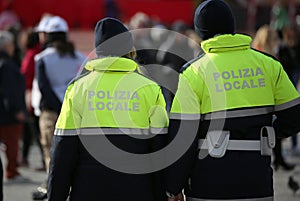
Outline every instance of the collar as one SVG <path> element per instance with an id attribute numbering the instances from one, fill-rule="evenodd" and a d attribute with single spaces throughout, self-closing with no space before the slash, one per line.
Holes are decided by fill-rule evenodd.
<path id="1" fill-rule="evenodd" d="M 250 49 L 250 45 L 252 41 L 251 37 L 246 35 L 240 34 L 225 34 L 223 35 L 219 35 L 209 39 L 201 42 L 201 46 L 205 53 L 225 52 L 229 51 L 238 50 Z"/>
<path id="2" fill-rule="evenodd" d="M 117 57 L 106 57 L 104 58 L 100 58 L 93 60 L 89 61 L 85 66 L 86 69 L 90 71 L 114 71 L 131 72 L 137 70 L 138 66 L 136 62 L 132 60 L 127 58 Z"/>

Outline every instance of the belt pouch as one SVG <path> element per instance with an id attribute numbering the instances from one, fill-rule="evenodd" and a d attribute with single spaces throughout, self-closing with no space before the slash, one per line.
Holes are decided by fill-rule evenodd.
<path id="1" fill-rule="evenodd" d="M 272 154 L 272 149 L 274 148 L 275 144 L 275 132 L 273 127 L 267 126 L 265 126 L 261 128 L 260 136 L 261 140 L 261 155 L 264 156 L 271 156 Z"/>
<path id="2" fill-rule="evenodd" d="M 207 134 L 206 139 L 207 137 L 206 142 L 208 146 L 208 152 L 210 156 L 216 158 L 220 158 L 224 156 L 226 152 L 227 147 L 229 142 L 230 132 L 228 131 L 218 130 L 214 130 L 216 131 L 209 131 Z"/>

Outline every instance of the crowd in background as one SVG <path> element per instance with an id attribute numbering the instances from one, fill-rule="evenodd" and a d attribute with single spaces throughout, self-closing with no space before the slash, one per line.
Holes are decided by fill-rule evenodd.
<path id="1" fill-rule="evenodd" d="M 4 176 L 7 181 L 16 181 L 23 179 L 17 168 L 21 166 L 29 167 L 30 146 L 34 143 L 40 148 L 42 157 L 41 166 L 37 167 L 36 171 L 48 171 L 49 151 L 51 143 L 51 137 L 54 127 L 63 99 L 63 89 L 66 89 L 67 83 L 79 74 L 81 70 L 79 63 L 83 63 L 85 58 L 67 39 L 69 30 L 59 30 L 53 34 L 48 29 L 40 29 L 47 18 L 52 18 L 47 15 L 43 17 L 38 25 L 33 24 L 29 29 L 22 28 L 18 19 L 13 13 L 5 15 L 5 19 L 1 19 L 4 15 L 0 14 L 0 96 L 1 100 L 0 121 L 0 139 L 7 158 L 7 164 L 5 164 Z M 133 33 L 134 41 L 137 52 L 137 62 L 144 68 L 144 73 L 156 80 L 159 84 L 164 83 L 163 79 L 167 77 L 171 84 L 169 88 L 163 87 L 163 91 L 169 111 L 178 78 L 177 74 L 187 61 L 197 57 L 201 52 L 200 44 L 201 40 L 193 30 L 193 27 L 180 20 L 168 25 L 162 23 L 155 19 L 151 19 L 146 13 L 137 13 L 127 23 L 129 30 L 140 30 Z M 270 24 L 259 27 L 253 40 L 252 47 L 271 55 L 280 61 L 295 87 L 299 86 L 300 66 L 300 47 L 298 27 L 294 23 L 287 21 L 283 24 L 275 23 L 276 17 Z M 67 61 L 64 65 L 71 65 L 77 57 L 75 69 L 67 78 L 65 71 L 61 69 L 50 71 L 46 70 L 37 72 L 37 65 L 44 67 L 48 64 L 40 64 L 38 57 L 44 57 L 40 52 L 53 51 L 50 47 L 56 49 L 62 58 L 68 54 L 73 62 Z M 291 170 L 296 166 L 286 161 L 282 152 L 281 140 L 278 138 L 274 152 L 273 164 L 276 171 L 280 167 L 286 170 Z M 300 156 L 300 151 L 296 133 L 291 142 L 291 149 L 293 153 Z M 3 94 L 9 92 L 13 98 L 8 106 Z M 6 72 L 2 69 L 3 61 L 7 62 L 10 70 Z M 5 79 L 9 85 L 2 85 Z M 42 74 L 48 73 L 45 78 Z M 55 100 L 57 104 L 51 105 Z M 53 59 L 59 59 L 59 55 Z M 49 64 L 55 66 L 57 64 Z M 40 111 L 40 109 L 48 109 Z M 63 88 L 58 88 L 63 85 Z"/>

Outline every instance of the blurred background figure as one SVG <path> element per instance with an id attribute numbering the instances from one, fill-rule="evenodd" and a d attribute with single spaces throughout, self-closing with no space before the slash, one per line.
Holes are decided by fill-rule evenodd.
<path id="1" fill-rule="evenodd" d="M 160 45 L 166 40 L 168 32 L 168 30 L 166 26 L 164 24 L 158 23 L 153 25 L 151 30 L 150 31 L 150 35 L 151 41 L 152 41 L 154 46 L 157 48 L 159 48 Z"/>
<path id="2" fill-rule="evenodd" d="M 292 82 L 295 86 L 296 86 L 299 80 L 300 70 L 300 51 L 299 34 L 296 26 L 294 26 L 290 25 L 283 28 L 282 33 L 282 40 L 283 38 L 282 44 L 280 47 L 278 55 L 281 62 L 284 68 Z"/>
<path id="3" fill-rule="evenodd" d="M 280 40 L 277 32 L 272 28 L 268 25 L 263 25 L 258 29 L 254 38 L 252 42 L 252 46 L 253 48 L 271 55 L 274 57 L 278 58 L 278 53 L 280 45 Z M 273 162 L 273 166 L 276 171 L 277 169 L 281 167 L 285 170 L 293 170 L 295 166 L 294 164 L 290 164 L 286 162 L 285 158 L 283 157 L 282 148 L 282 139 L 278 138 L 276 138 L 276 144 L 273 150 L 273 155 L 274 157 Z"/>
<path id="4" fill-rule="evenodd" d="M 193 56 L 194 58 L 200 56 L 201 53 L 203 52 L 200 46 L 201 41 L 202 41 L 201 39 L 196 33 L 193 29 L 188 29 L 186 32 L 186 36 L 190 39 L 188 40 L 189 48 L 190 46 L 193 50 Z"/>
<path id="5" fill-rule="evenodd" d="M 10 32 L 14 37 L 14 51 L 12 57 L 12 59 L 16 62 L 19 67 L 21 64 L 22 53 L 20 48 L 18 44 L 18 40 L 20 32 L 22 28 L 20 20 L 17 14 L 12 10 L 7 10 L 1 13 L 0 14 L 0 30 L 2 30 Z"/>
<path id="6" fill-rule="evenodd" d="M 192 31 L 188 29 L 188 27 L 185 22 L 180 20 L 176 20 L 178 21 L 173 22 L 171 26 L 171 31 L 169 31 L 166 39 L 162 43 L 159 48 L 156 58 L 157 62 L 162 65 L 168 67 L 161 70 L 163 74 L 170 82 L 170 86 L 175 87 L 170 90 L 170 89 L 163 88 L 163 93 L 165 97 L 167 107 L 167 111 L 169 111 L 174 96 L 173 92 L 175 92 L 178 81 L 178 74 L 185 63 L 198 56 L 200 49 L 195 47 L 192 41 L 192 39 L 188 38 L 188 32 L 190 35 Z M 201 45 L 198 43 L 198 47 Z M 197 42 L 201 40 L 199 39 Z"/>
<path id="7" fill-rule="evenodd" d="M 258 50 L 269 54 L 273 56 L 273 57 L 277 57 L 279 48 L 280 46 L 280 39 L 278 36 L 278 35 L 275 30 L 268 25 L 262 25 L 257 31 L 254 38 L 253 37 L 252 46 L 253 48 Z"/>
<path id="8" fill-rule="evenodd" d="M 278 55 L 280 61 L 283 66 L 283 67 L 293 84 L 294 84 L 296 88 L 299 81 L 300 69 L 300 52 L 299 33 L 297 27 L 293 25 L 285 26 L 282 30 L 282 44 L 280 47 Z M 300 148 L 298 145 L 297 133 L 291 138 L 292 140 L 292 144 L 291 148 L 292 154 L 300 156 Z"/>
<path id="9" fill-rule="evenodd" d="M 32 144 L 34 138 L 34 140 L 40 149 L 42 155 L 43 155 L 40 140 L 38 121 L 38 117 L 34 115 L 32 104 L 32 88 L 35 71 L 35 67 L 34 56 L 40 52 L 41 52 L 41 45 L 39 41 L 39 33 L 31 28 L 25 31 L 22 35 L 21 43 L 25 46 L 23 47 L 25 54 L 22 60 L 21 71 L 25 78 L 26 85 L 25 98 L 26 102 L 26 106 L 29 116 L 28 120 L 24 124 L 23 140 L 22 149 L 22 154 L 20 164 L 22 166 L 28 167 L 29 165 L 28 158 L 31 144 Z M 43 160 L 42 156 L 42 166 L 37 169 L 43 170 L 45 169 Z"/>
<path id="10" fill-rule="evenodd" d="M 187 34 L 188 28 L 187 26 L 183 21 L 179 20 L 174 22 L 171 26 L 171 30 L 168 35 L 166 40 L 162 43 L 159 49 L 161 50 L 157 56 L 157 59 L 160 64 L 169 66 L 171 68 L 177 72 L 178 72 L 185 63 L 195 57 L 194 49 L 189 44 Z"/>
<path id="11" fill-rule="evenodd" d="M 43 49 L 47 48 L 48 44 L 47 37 L 46 38 L 47 34 L 46 32 L 47 24 L 48 24 L 50 20 L 53 16 L 52 14 L 47 13 L 45 14 L 44 14 L 40 20 L 40 21 L 36 28 L 35 29 L 35 30 L 38 34 L 40 44 L 42 49 L 45 50 Z"/>
<path id="12" fill-rule="evenodd" d="M 48 45 L 46 29 L 48 27 L 46 27 L 49 21 L 53 16 L 50 14 L 44 14 L 41 18 L 35 30 L 38 34 L 39 41 L 41 49 L 42 50 L 46 49 Z M 37 120 L 38 121 L 39 121 L 39 117 L 41 112 L 40 109 L 39 105 L 40 107 L 41 94 L 38 85 L 36 77 L 34 77 L 33 80 L 32 84 L 31 97 L 31 103 L 33 110 L 33 112 Z M 38 125 L 38 129 L 39 127 L 39 123 L 37 123 Z"/>
<path id="13" fill-rule="evenodd" d="M 105 0 L 105 9 L 106 17 L 108 17 L 119 18 L 120 14 L 120 11 L 117 4 L 115 0 Z"/>
<path id="14" fill-rule="evenodd" d="M 271 12 L 271 19 L 270 26 L 278 32 L 280 39 L 282 36 L 282 29 L 287 26 L 290 25 L 289 8 L 289 0 L 276 0 L 272 7 Z"/>
<path id="15" fill-rule="evenodd" d="M 132 16 L 129 23 L 129 28 L 130 30 L 134 30 L 139 29 L 139 30 L 133 32 L 134 45 L 135 45 L 137 56 L 136 58 L 137 62 L 143 65 L 151 64 L 156 63 L 155 57 L 156 51 L 152 51 L 151 49 L 154 49 L 153 46 L 149 28 L 153 27 L 152 26 L 152 21 L 150 17 L 146 14 L 142 12 L 139 12 Z"/>
<path id="16" fill-rule="evenodd" d="M 11 10 L 7 10 L 0 13 L 0 29 L 3 30 L 7 30 L 12 28 L 13 27 L 19 30 L 21 28 L 21 24 L 20 23 L 19 18 L 16 13 Z"/>
<path id="17" fill-rule="evenodd" d="M 139 55 L 141 56 L 140 59 L 136 59 L 140 62 L 140 68 L 142 69 L 143 73 L 150 77 L 154 80 L 158 82 L 159 82 L 158 77 L 161 76 L 162 70 L 159 65 L 159 63 L 157 60 L 156 55 L 160 52 L 159 48 L 164 41 L 166 40 L 167 36 L 169 33 L 169 31 L 165 25 L 158 23 L 159 24 L 155 24 L 150 28 L 146 28 L 147 30 L 140 29 L 134 30 L 132 31 L 134 37 L 141 34 L 145 32 L 149 33 L 149 37 L 146 38 L 147 43 L 146 48 L 148 49 L 139 49 Z"/>
<path id="18" fill-rule="evenodd" d="M 25 119 L 26 110 L 24 92 L 25 94 L 25 84 L 23 76 L 20 72 L 20 68 L 12 58 L 13 57 L 15 45 L 14 44 L 14 35 L 7 31 L 0 31 L 0 100 L 0 138 L 2 142 L 6 145 L 6 151 L 5 151 L 7 159 L 6 170 L 6 179 L 9 181 L 19 181 L 24 179 L 20 174 L 17 167 L 18 163 L 19 141 L 21 138 L 23 128 L 22 123 Z"/>
<path id="19" fill-rule="evenodd" d="M 45 30 L 48 44 L 47 48 L 37 55 L 35 57 L 35 73 L 41 94 L 40 108 L 41 112 L 39 120 L 39 124 L 41 136 L 41 144 L 42 146 L 47 174 L 49 172 L 50 150 L 56 122 L 61 108 L 65 92 L 70 81 L 76 77 L 85 60 L 85 57 L 82 53 L 75 49 L 74 45 L 68 39 L 68 33 L 69 29 L 66 21 L 62 18 L 58 16 L 53 16 L 46 25 Z M 47 195 L 47 181 L 45 181 L 37 190 L 33 192 L 33 199 L 44 199 Z"/>

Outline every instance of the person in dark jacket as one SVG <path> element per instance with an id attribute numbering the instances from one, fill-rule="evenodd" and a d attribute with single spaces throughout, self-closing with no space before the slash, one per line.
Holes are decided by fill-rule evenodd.
<path id="1" fill-rule="evenodd" d="M 283 40 L 282 44 L 279 49 L 278 55 L 279 59 L 282 64 L 284 69 L 295 87 L 298 85 L 300 76 L 300 48 L 299 33 L 296 26 L 292 25 L 288 25 L 290 26 L 285 26 L 282 30 L 282 40 Z M 298 155 L 300 155 L 300 148 L 298 144 L 298 138 L 297 134 L 296 134 L 291 137 L 292 143 L 291 149 L 293 154 Z"/>
<path id="2" fill-rule="evenodd" d="M 191 61 L 184 67 L 179 79 L 178 89 L 175 95 L 170 114 L 169 134 L 171 143 L 176 144 L 177 152 L 182 149 L 182 156 L 167 169 L 167 194 L 170 201 L 183 201 L 182 193 L 183 188 L 187 201 L 202 201 L 207 200 L 224 201 L 228 200 L 247 201 L 274 201 L 273 172 L 271 165 L 272 148 L 274 148 L 276 136 L 282 138 L 291 136 L 300 131 L 300 95 L 292 84 L 279 61 L 269 55 L 251 48 L 252 37 L 246 35 L 235 33 L 235 20 L 228 4 L 221 0 L 207 0 L 198 6 L 195 12 L 194 19 L 195 30 L 202 40 L 201 47 L 204 53 L 196 59 Z M 172 157 L 175 151 L 168 153 L 167 158 Z"/>
<path id="3" fill-rule="evenodd" d="M 171 29 L 165 41 L 162 43 L 156 56 L 158 62 L 162 65 L 166 66 L 170 68 L 170 70 L 166 72 L 164 76 L 168 77 L 168 80 L 171 80 L 172 83 L 178 83 L 178 74 L 181 68 L 185 63 L 199 55 L 199 52 L 195 53 L 197 49 L 193 49 L 189 43 L 190 41 L 187 36 L 188 27 L 183 21 L 179 20 L 172 23 Z M 174 95 L 169 89 L 163 88 L 163 93 L 166 100 L 167 106 L 167 111 L 170 111 L 171 104 L 174 97 Z M 162 73 L 164 72 L 159 72 Z"/>
<path id="4" fill-rule="evenodd" d="M 25 112 L 26 110 L 24 92 L 25 94 L 25 82 L 23 77 L 20 72 L 19 68 L 15 62 L 11 58 L 14 52 L 13 35 L 6 31 L 1 31 L 0 34 L 0 100 L 0 139 L 6 146 L 6 154 L 8 162 L 6 168 L 6 178 L 11 181 L 16 180 L 21 178 L 20 174 L 17 167 L 17 163 L 19 146 L 19 141 L 21 137 L 23 128 L 22 123 L 25 119 Z"/>
<path id="5" fill-rule="evenodd" d="M 22 157 L 19 165 L 25 166 L 29 166 L 28 158 L 32 141 L 34 139 L 40 149 L 42 156 L 42 166 L 41 170 L 45 169 L 44 164 L 41 144 L 40 143 L 40 138 L 38 122 L 38 117 L 34 115 L 32 104 L 32 91 L 33 81 L 35 72 L 35 67 L 34 56 L 41 52 L 41 46 L 39 42 L 39 36 L 37 32 L 32 29 L 28 29 L 24 34 L 24 42 L 25 54 L 22 60 L 21 67 L 21 72 L 25 78 L 26 87 L 25 96 L 26 107 L 29 115 L 29 121 L 25 122 L 24 126 L 22 150 Z"/>
<path id="6" fill-rule="evenodd" d="M 277 32 L 268 25 L 264 25 L 259 28 L 256 33 L 252 42 L 252 48 L 253 48 L 271 55 L 277 58 L 278 56 L 278 51 L 280 44 L 280 40 Z M 273 150 L 274 153 L 273 166 L 276 172 L 279 168 L 282 168 L 287 171 L 292 170 L 295 168 L 295 164 L 289 164 L 286 160 L 282 152 L 282 139 L 280 138 L 276 138 L 276 144 Z"/>

